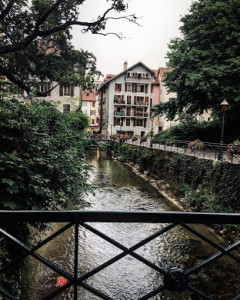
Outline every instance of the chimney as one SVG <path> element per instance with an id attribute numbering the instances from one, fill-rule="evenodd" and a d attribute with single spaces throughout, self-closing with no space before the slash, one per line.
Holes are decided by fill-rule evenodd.
<path id="1" fill-rule="evenodd" d="M 126 71 L 128 67 L 128 65 L 127 61 L 125 61 L 123 66 L 123 70 Z"/>

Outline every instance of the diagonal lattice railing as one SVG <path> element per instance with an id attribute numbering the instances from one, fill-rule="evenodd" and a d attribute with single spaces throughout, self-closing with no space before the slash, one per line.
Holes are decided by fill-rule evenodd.
<path id="1" fill-rule="evenodd" d="M 126 256 L 129 255 L 156 271 L 163 276 L 164 280 L 159 286 L 150 292 L 142 296 L 139 300 L 147 300 L 165 290 L 181 293 L 185 291 L 190 291 L 195 295 L 199 296 L 203 299 L 213 299 L 195 287 L 191 285 L 191 275 L 220 258 L 226 255 L 240 265 L 240 258 L 232 253 L 233 250 L 240 249 L 240 241 L 234 243 L 226 248 L 220 246 L 203 235 L 187 224 L 240 224 L 240 214 L 225 214 L 178 212 L 110 212 L 78 211 L 0 211 L 0 236 L 12 242 L 22 249 L 24 253 L 7 264 L 0 269 L 0 276 L 10 268 L 14 266 L 28 256 L 32 256 L 40 262 L 67 279 L 67 283 L 44 298 L 43 300 L 52 299 L 73 285 L 74 291 L 74 300 L 78 299 L 78 285 L 102 299 L 112 300 L 112 298 L 88 284 L 84 281 Z M 167 270 L 153 263 L 135 252 L 141 247 L 175 227 L 176 226 L 181 226 L 216 249 L 218 252 L 199 263 L 186 270 L 174 266 Z M 78 272 L 79 263 L 78 259 L 79 235 L 79 227 L 81 226 L 95 234 L 116 247 L 121 251 L 119 254 L 83 275 L 79 277 Z M 165 224 L 165 226 L 136 244 L 128 248 L 90 225 L 91 222 L 118 223 L 154 223 Z M 72 275 L 60 268 L 37 253 L 36 251 L 64 232 L 74 225 L 74 271 Z M 9 224 L 17 223 L 19 222 L 30 223 L 40 222 L 44 223 L 51 222 L 56 222 L 69 223 L 39 243 L 35 247 L 30 248 L 3 229 Z M 2 295 L 7 299 L 20 300 L 18 298 L 7 291 L 0 286 L 0 295 Z M 236 295 L 235 300 L 240 299 L 240 295 Z"/>

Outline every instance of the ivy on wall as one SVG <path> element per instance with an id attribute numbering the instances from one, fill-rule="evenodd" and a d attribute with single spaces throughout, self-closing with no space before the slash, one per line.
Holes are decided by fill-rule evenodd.
<path id="1" fill-rule="evenodd" d="M 179 189 L 179 197 L 183 197 L 192 207 L 199 211 L 231 212 L 240 210 L 240 165 L 228 163 L 220 163 L 205 159 L 201 159 L 181 154 L 153 149 L 149 149 L 131 145 L 123 144 L 120 150 L 117 143 L 112 142 L 112 147 L 116 156 L 118 156 L 121 161 L 131 163 L 138 166 L 141 172 L 146 171 L 158 178 L 169 184 L 173 190 Z"/>

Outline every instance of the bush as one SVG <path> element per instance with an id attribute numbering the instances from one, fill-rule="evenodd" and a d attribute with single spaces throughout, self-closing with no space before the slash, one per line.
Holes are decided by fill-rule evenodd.
<path id="1" fill-rule="evenodd" d="M 214 142 L 219 143 L 220 137 L 221 125 L 220 123 L 216 121 L 210 122 L 204 122 L 200 123 L 195 120 L 192 121 L 186 122 L 185 122 L 178 125 L 170 128 L 156 135 L 156 139 L 165 139 L 184 140 L 193 141 L 199 139 L 206 142 Z"/>
<path id="2" fill-rule="evenodd" d="M 82 138 L 83 131 L 82 130 L 87 122 L 86 117 L 80 112 L 65 114 L 60 113 L 55 107 L 46 102 L 33 101 L 21 104 L 17 100 L 11 99 L 0 99 L 0 179 L 0 210 L 53 210 L 74 207 L 75 203 L 84 205 L 85 203 L 80 199 L 83 192 L 90 190 L 90 186 L 87 183 L 89 166 L 85 161 L 85 144 L 88 140 Z M 3 227 L 6 231 L 25 243 L 29 240 L 29 226 L 17 224 Z M 11 247 L 6 241 L 0 239 L 0 266 L 6 264 L 16 253 L 17 249 Z M 16 268 L 13 272 L 5 273 L 4 284 L 0 279 L 0 284 L 7 287 L 8 290 L 12 290 L 15 286 L 14 279 L 17 275 L 18 270 Z M 44 229 L 38 224 L 33 225 L 39 229 Z"/>

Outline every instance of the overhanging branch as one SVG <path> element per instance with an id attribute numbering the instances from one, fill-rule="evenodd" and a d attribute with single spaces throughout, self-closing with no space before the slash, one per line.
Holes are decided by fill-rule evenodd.
<path id="1" fill-rule="evenodd" d="M 117 10 L 118 1 L 114 1 L 111 7 L 104 12 L 101 17 L 100 17 L 95 21 L 89 22 L 85 22 L 74 20 L 67 20 L 66 22 L 57 25 L 45 30 L 41 30 L 41 25 L 43 25 L 46 20 L 51 16 L 64 1 L 65 0 L 59 0 L 49 8 L 49 9 L 42 13 L 36 21 L 35 25 L 33 27 L 32 31 L 24 38 L 19 42 L 14 43 L 0 46 L 0 54 L 5 55 L 3 54 L 11 53 L 25 49 L 30 43 L 38 37 L 45 37 L 58 32 L 65 30 L 70 27 L 74 25 L 85 27 L 83 31 L 85 32 L 90 31 L 94 34 L 100 34 L 105 36 L 110 34 L 119 37 L 117 38 L 122 38 L 121 34 L 113 33 L 102 33 L 99 31 L 103 28 L 100 27 L 109 20 L 116 20 L 125 19 L 138 25 L 136 21 L 137 19 L 135 15 L 130 15 L 118 17 L 107 17 L 111 11 Z"/>

